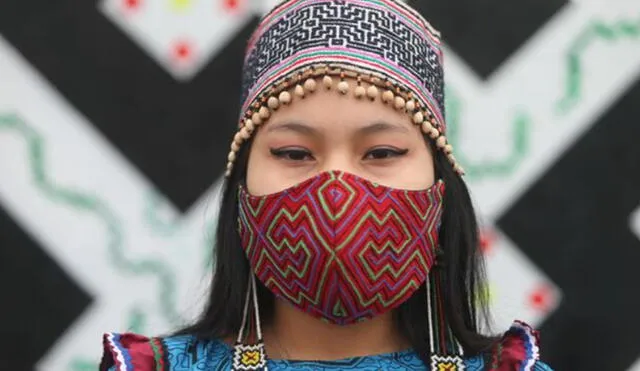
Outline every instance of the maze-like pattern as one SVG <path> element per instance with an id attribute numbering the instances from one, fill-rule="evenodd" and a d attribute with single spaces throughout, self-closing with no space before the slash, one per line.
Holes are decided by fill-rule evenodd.
<path id="1" fill-rule="evenodd" d="M 426 26 L 420 27 L 420 21 L 411 13 L 397 6 L 395 11 L 384 8 L 377 9 L 368 2 L 364 6 L 358 1 L 349 2 L 319 1 L 306 3 L 284 16 L 272 15 L 272 19 L 260 33 L 261 37 L 248 55 L 243 83 L 244 101 L 252 87 L 255 90 L 256 82 L 281 64 L 291 64 L 291 60 L 311 56 L 312 52 L 317 52 L 331 48 L 334 53 L 339 52 L 339 47 L 366 52 L 396 66 L 402 66 L 433 98 L 439 107 L 440 112 L 444 112 L 444 94 L 441 83 L 443 75 L 440 57 L 439 41 L 428 32 Z"/>

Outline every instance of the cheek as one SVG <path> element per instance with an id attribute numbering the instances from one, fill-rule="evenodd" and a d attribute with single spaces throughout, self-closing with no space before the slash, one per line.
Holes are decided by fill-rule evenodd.
<path id="1" fill-rule="evenodd" d="M 407 159 L 401 171 L 394 177 L 399 184 L 399 188 L 419 190 L 428 188 L 435 183 L 435 175 L 434 160 L 429 148 L 425 147 L 418 147 Z"/>
<path id="2" fill-rule="evenodd" d="M 258 196 L 268 194 L 270 193 L 271 185 L 274 180 L 269 178 L 271 173 L 268 168 L 268 162 L 264 159 L 265 156 L 255 149 L 254 145 L 250 151 L 247 167 L 246 183 L 247 189 L 250 194 Z"/>
<path id="3" fill-rule="evenodd" d="M 429 187 L 435 183 L 435 164 L 432 145 L 430 141 L 424 138 L 419 127 L 414 126 L 415 134 L 413 146 L 414 150 L 408 162 L 405 171 L 408 183 L 407 188 L 414 189 L 424 189 Z"/>
<path id="4" fill-rule="evenodd" d="M 268 147 L 264 147 L 259 141 L 256 141 L 250 150 L 247 168 L 247 174 L 246 185 L 249 193 L 256 196 L 260 196 L 275 193 L 283 190 L 295 183 L 289 181 L 283 172 L 281 167 L 278 166 L 278 162 L 271 155 Z"/>

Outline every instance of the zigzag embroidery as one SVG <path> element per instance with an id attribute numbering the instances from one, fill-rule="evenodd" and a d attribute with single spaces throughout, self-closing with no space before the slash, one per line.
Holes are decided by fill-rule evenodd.
<path id="1" fill-rule="evenodd" d="M 276 294 L 312 312 L 355 314 L 370 314 L 377 308 L 389 307 L 407 298 L 421 286 L 434 262 L 433 247 L 437 245 L 437 224 L 440 218 L 444 184 L 440 181 L 428 190 L 418 191 L 399 190 L 378 186 L 348 174 L 330 171 L 279 193 L 260 197 L 251 196 L 241 189 L 239 201 L 241 237 L 249 259 L 259 279 Z"/>

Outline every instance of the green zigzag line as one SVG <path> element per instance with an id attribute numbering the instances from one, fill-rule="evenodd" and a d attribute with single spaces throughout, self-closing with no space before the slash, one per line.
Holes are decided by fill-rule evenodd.
<path id="1" fill-rule="evenodd" d="M 606 24 L 600 21 L 594 21 L 579 33 L 572 43 L 567 53 L 566 62 L 567 77 L 565 83 L 564 96 L 556 104 L 555 109 L 558 114 L 565 114 L 571 110 L 578 102 L 581 98 L 582 86 L 584 75 L 582 68 L 583 62 L 583 53 L 597 41 L 602 40 L 611 43 L 623 39 L 640 39 L 640 17 L 636 20 L 621 20 L 612 24 Z"/>
<path id="2" fill-rule="evenodd" d="M 496 177 L 504 177 L 513 173 L 522 160 L 529 151 L 529 137 L 531 120 L 529 114 L 522 112 L 518 112 L 512 124 L 513 128 L 513 145 L 511 153 L 504 160 L 479 162 L 475 163 L 464 154 L 458 143 L 459 136 L 460 114 L 463 108 L 463 104 L 459 97 L 448 87 L 446 93 L 447 133 L 447 137 L 454 148 L 460 149 L 455 152 L 455 157 L 464 169 L 466 174 L 466 178 L 470 180 L 477 180 L 482 178 L 491 176 Z"/>
<path id="3" fill-rule="evenodd" d="M 161 204 L 166 202 L 162 196 L 158 192 L 153 192 L 147 195 L 147 204 L 144 211 L 143 218 L 148 227 L 155 233 L 163 237 L 170 237 L 181 228 L 181 221 L 179 217 L 173 220 L 164 220 L 158 215 Z M 204 271 L 211 271 L 214 267 L 214 262 L 213 247 L 215 243 L 215 232 L 217 221 L 217 217 L 215 220 L 209 221 L 206 224 L 202 246 L 204 252 L 203 267 Z"/>
<path id="4" fill-rule="evenodd" d="M 76 358 L 71 361 L 69 365 L 69 370 L 72 371 L 95 371 L 97 367 L 98 366 L 96 361 L 80 358 Z"/>
<path id="5" fill-rule="evenodd" d="M 147 194 L 145 198 L 145 206 L 143 218 L 146 223 L 151 229 L 155 233 L 165 237 L 173 235 L 180 227 L 180 222 L 179 217 L 172 220 L 164 220 L 159 215 L 159 210 L 162 204 L 166 204 L 166 202 L 160 194 L 154 191 Z"/>
<path id="6" fill-rule="evenodd" d="M 111 210 L 106 203 L 95 196 L 55 185 L 48 177 L 45 167 L 44 140 L 35 130 L 16 116 L 12 115 L 0 115 L 0 129 L 10 130 L 20 135 L 26 142 L 28 146 L 30 168 L 33 183 L 47 198 L 54 202 L 60 203 L 73 209 L 91 213 L 103 222 L 109 234 L 108 252 L 110 261 L 118 270 L 138 276 L 143 275 L 151 275 L 157 278 L 160 292 L 159 299 L 161 306 L 161 312 L 165 319 L 174 324 L 179 321 L 175 299 L 175 278 L 170 268 L 159 260 L 146 260 L 132 261 L 127 259 L 123 250 L 123 231 L 122 224 Z"/>

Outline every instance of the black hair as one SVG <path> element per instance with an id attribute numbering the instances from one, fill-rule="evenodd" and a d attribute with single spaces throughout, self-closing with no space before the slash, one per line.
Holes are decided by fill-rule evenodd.
<path id="1" fill-rule="evenodd" d="M 479 247 L 478 227 L 472 202 L 467 188 L 463 180 L 454 170 L 442 151 L 434 151 L 435 175 L 446 183 L 442 221 L 439 235 L 440 243 L 443 248 L 445 264 L 439 265 L 444 304 L 447 320 L 456 338 L 464 349 L 466 356 L 472 356 L 487 351 L 497 339 L 480 334 L 478 328 L 480 324 L 488 324 L 488 311 L 486 303 L 478 293 L 478 289 L 484 286 L 485 278 L 484 266 Z M 193 324 L 177 332 L 177 334 L 191 334 L 202 340 L 211 339 L 225 339 L 235 337 L 239 331 L 250 270 L 249 262 L 243 250 L 237 229 L 238 211 L 238 186 L 245 182 L 251 139 L 241 147 L 238 153 L 234 168 L 224 186 L 217 227 L 214 249 L 215 266 L 207 304 L 199 319 Z M 395 311 L 395 319 L 400 331 L 410 342 L 413 348 L 427 365 L 429 354 L 429 332 L 426 303 L 426 287 L 422 288 Z M 261 319 L 262 323 L 268 323 L 273 316 L 274 295 L 256 279 Z M 431 144 L 431 139 L 425 138 Z"/>

